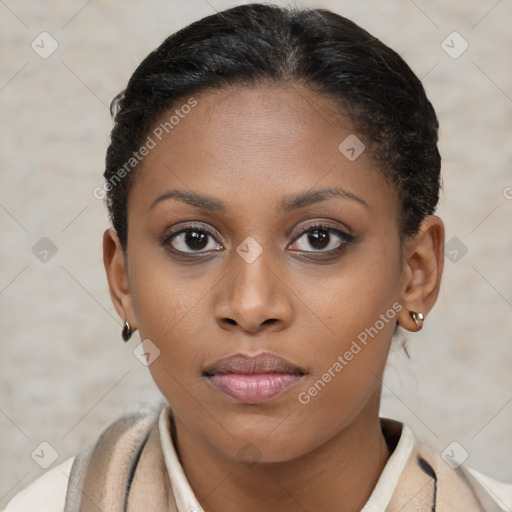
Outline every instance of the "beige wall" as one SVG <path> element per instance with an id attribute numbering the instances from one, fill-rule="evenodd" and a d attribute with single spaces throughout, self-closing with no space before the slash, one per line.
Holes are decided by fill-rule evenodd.
<path id="1" fill-rule="evenodd" d="M 93 197 L 92 190 L 102 183 L 103 164 L 111 123 L 107 106 L 142 58 L 168 34 L 194 20 L 240 2 L 216 0 L 122 2 L 118 0 L 86 2 L 7 0 L 0 2 L 0 138 L 0 226 L 1 387 L 0 404 L 1 452 L 0 505 L 44 471 L 31 458 L 31 452 L 45 440 L 58 452 L 58 462 L 74 454 L 112 418 L 143 401 L 159 396 L 145 368 L 132 354 L 139 337 L 124 345 L 120 337 L 121 325 L 109 298 L 102 262 L 101 238 L 108 221 L 103 205 Z M 468 250 L 457 263 L 447 259 L 440 299 L 421 333 L 410 336 L 411 362 L 399 355 L 390 360 L 384 391 L 382 414 L 406 420 L 420 436 L 441 451 L 454 440 L 469 452 L 469 464 L 497 478 L 512 480 L 512 264 L 512 184 L 512 58 L 512 2 L 486 1 L 350 1 L 298 2 L 302 5 L 329 7 L 353 19 L 400 52 L 422 79 L 440 117 L 445 190 L 439 211 L 447 226 L 447 240 L 456 237 Z M 470 46 L 458 59 L 448 56 L 441 44 L 454 30 L 460 33 Z M 30 47 L 35 38 L 40 51 L 51 49 L 49 38 L 42 49 L 38 34 L 47 30 L 60 46 L 45 60 Z M 33 252 L 41 242 L 46 236 L 58 251 L 45 262 L 40 261 Z M 457 54 L 463 43 L 450 37 L 446 44 Z"/>

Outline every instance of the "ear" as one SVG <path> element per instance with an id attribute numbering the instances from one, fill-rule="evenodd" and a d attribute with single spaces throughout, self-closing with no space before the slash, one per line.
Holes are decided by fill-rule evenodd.
<path id="1" fill-rule="evenodd" d="M 419 331 L 422 327 L 421 319 L 418 326 L 412 317 L 411 312 L 421 313 L 426 317 L 427 313 L 433 308 L 438 296 L 444 264 L 444 246 L 445 232 L 444 225 L 441 219 L 433 214 L 424 219 L 417 234 L 404 242 L 403 255 L 403 264 L 400 303 L 405 307 L 398 313 L 397 320 L 401 326 L 410 331 Z"/>
<path id="2" fill-rule="evenodd" d="M 124 252 L 118 238 L 117 233 L 113 228 L 109 228 L 104 232 L 103 239 L 103 259 L 107 277 L 111 299 L 117 312 L 122 319 L 128 321 L 134 331 L 136 328 L 136 324 L 128 273 Z"/>

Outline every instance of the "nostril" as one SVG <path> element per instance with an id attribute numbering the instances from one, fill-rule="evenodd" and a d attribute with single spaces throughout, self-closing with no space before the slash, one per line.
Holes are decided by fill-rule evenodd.
<path id="1" fill-rule="evenodd" d="M 269 319 L 268 319 L 263 322 L 263 324 L 272 324 L 278 321 L 277 319 L 273 318 Z"/>
<path id="2" fill-rule="evenodd" d="M 230 318 L 226 318 L 225 321 L 230 324 L 232 325 L 236 325 L 237 323 L 236 321 Z"/>

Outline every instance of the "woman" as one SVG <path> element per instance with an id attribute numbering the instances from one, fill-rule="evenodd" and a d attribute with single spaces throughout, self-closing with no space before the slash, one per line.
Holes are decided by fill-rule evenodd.
<path id="1" fill-rule="evenodd" d="M 105 196 L 113 227 L 103 234 L 104 262 L 113 304 L 124 322 L 122 336 L 125 341 L 138 329 L 149 370 L 165 400 L 159 407 L 121 417 L 73 458 L 49 472 L 12 500 L 6 510 L 251 511 L 295 510 L 326 511 L 505 511 L 510 488 L 438 455 L 420 443 L 406 425 L 379 416 L 382 377 L 394 334 L 399 330 L 420 331 L 437 298 L 443 269 L 444 225 L 435 213 L 440 185 L 437 118 L 419 80 L 397 54 L 351 21 L 325 10 L 289 10 L 252 3 L 199 20 L 168 38 L 140 64 L 126 87 L 112 102 L 114 125 L 106 159 L 105 186 L 94 193 Z"/>

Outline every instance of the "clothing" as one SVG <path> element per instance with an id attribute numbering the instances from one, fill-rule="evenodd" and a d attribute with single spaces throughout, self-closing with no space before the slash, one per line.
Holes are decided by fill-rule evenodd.
<path id="1" fill-rule="evenodd" d="M 172 441 L 172 412 L 168 404 L 164 403 L 123 416 L 108 426 L 79 453 L 43 475 L 9 502 L 4 512 L 85 512 L 101 510 L 105 512 L 150 512 L 204 512 L 187 480 Z M 436 453 L 415 440 L 411 431 L 407 426 L 393 420 L 381 418 L 383 432 L 390 446 L 396 445 L 371 496 L 361 512 L 450 512 L 454 511 L 475 512 L 499 512 L 512 510 L 512 486 L 500 483 L 475 471 L 461 468 L 454 470 Z"/>

